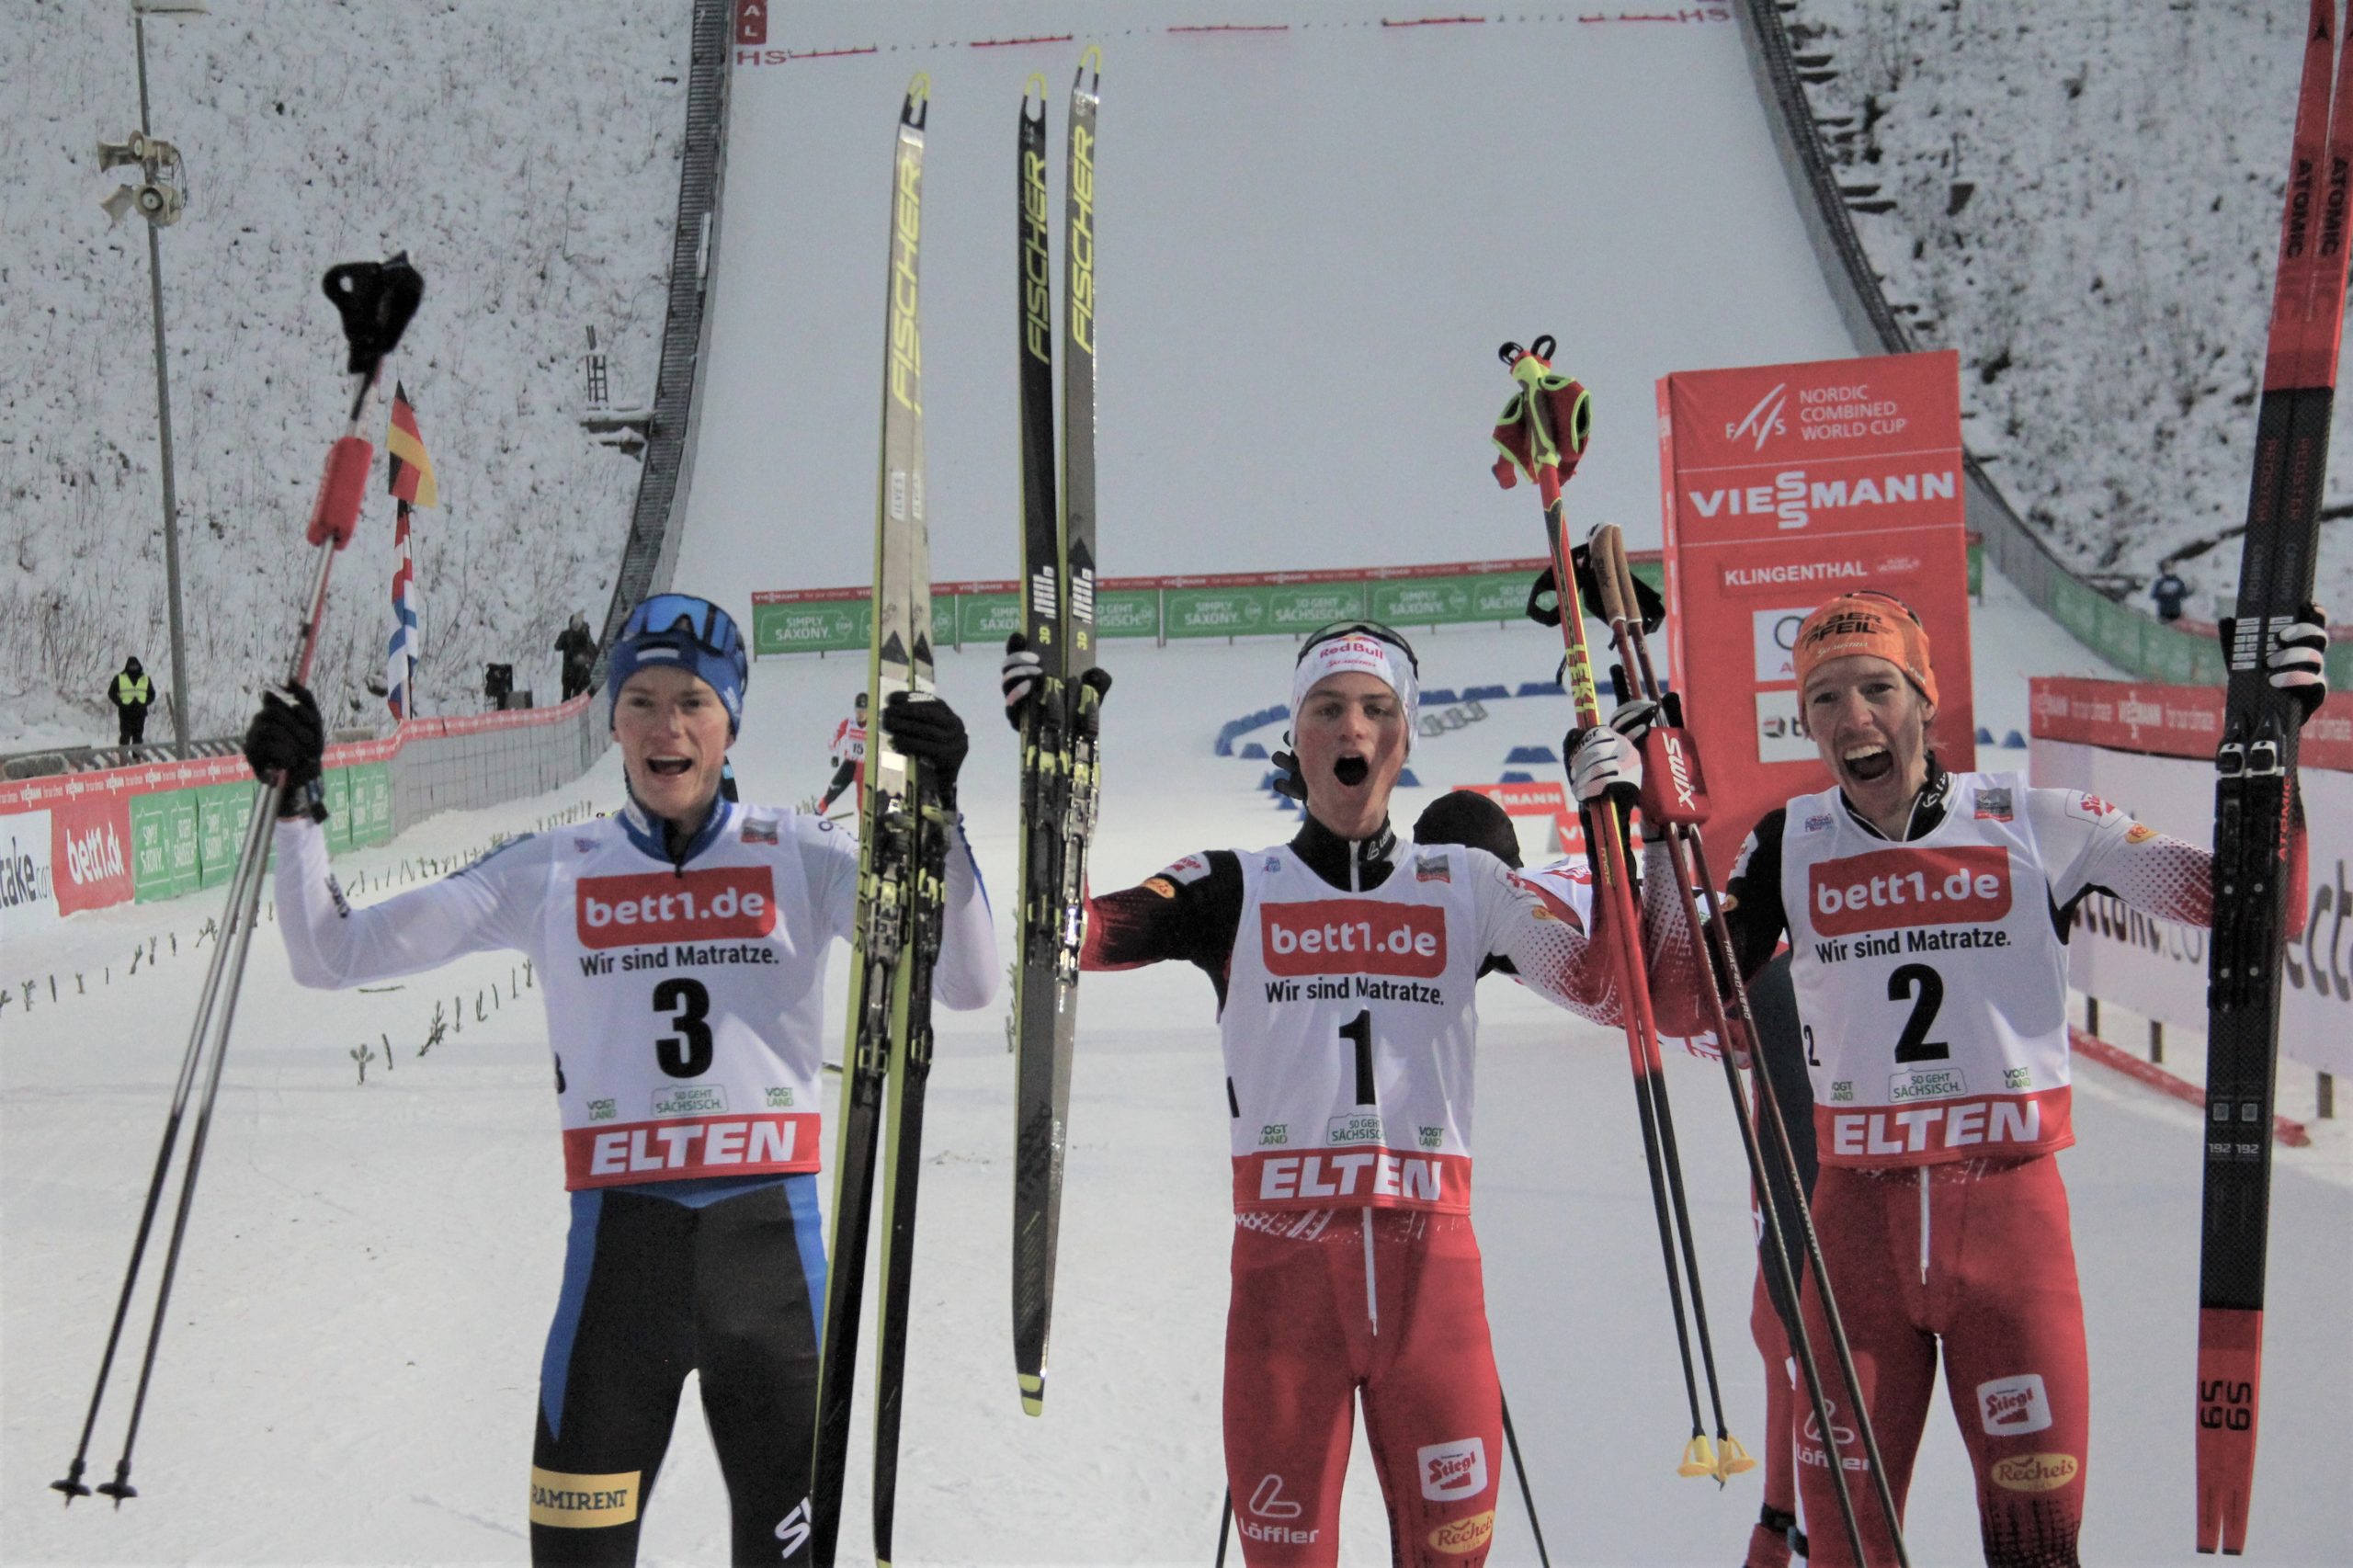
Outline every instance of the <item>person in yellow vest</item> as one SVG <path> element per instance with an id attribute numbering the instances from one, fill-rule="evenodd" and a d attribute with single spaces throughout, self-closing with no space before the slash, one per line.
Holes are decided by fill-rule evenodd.
<path id="1" fill-rule="evenodd" d="M 143 732 L 147 712 L 153 697 L 153 686 L 137 656 L 128 658 L 122 670 L 113 676 L 108 687 L 108 698 L 118 711 L 119 726 L 118 745 L 143 744 Z"/>

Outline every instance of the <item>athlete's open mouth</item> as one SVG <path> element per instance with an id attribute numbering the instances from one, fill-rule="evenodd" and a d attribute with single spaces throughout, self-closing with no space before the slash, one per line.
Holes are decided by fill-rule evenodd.
<path id="1" fill-rule="evenodd" d="M 658 777 L 677 777 L 685 775 L 691 770 L 691 763 L 687 759 L 680 757 L 654 757 L 648 759 L 647 766 L 650 772 Z"/>
<path id="2" fill-rule="evenodd" d="M 1368 760 L 1359 756 L 1344 756 L 1334 764 L 1334 776 L 1344 786 L 1354 787 L 1364 782 L 1369 776 L 1370 765 Z"/>
<path id="3" fill-rule="evenodd" d="M 1851 748 L 1842 756 L 1841 759 L 1850 776 L 1860 782 L 1870 782 L 1885 777 L 1893 769 L 1894 762 L 1892 753 L 1881 745 L 1863 745 Z"/>

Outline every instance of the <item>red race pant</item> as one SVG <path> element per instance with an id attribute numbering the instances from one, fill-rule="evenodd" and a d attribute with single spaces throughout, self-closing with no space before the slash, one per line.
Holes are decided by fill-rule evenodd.
<path id="1" fill-rule="evenodd" d="M 2054 1159 L 2044 1156 L 2018 1161 L 1972 1161 L 1886 1171 L 1824 1165 L 1813 1194 L 1813 1216 L 1896 1506 L 1902 1509 L 1942 1352 L 1948 1393 L 1974 1471 L 1984 1561 L 1995 1568 L 2075 1568 L 2087 1458 L 2090 1382 L 2066 1195 Z M 1854 1557 L 1841 1520 L 1818 1423 L 1803 1399 L 1793 1413 L 1803 1521 L 1816 1568 L 1851 1568 Z M 1872 1565 L 1894 1561 L 1858 1437 L 1834 1416 L 1835 1435 Z M 1826 1356 L 1829 1344 L 1816 1281 L 1809 1273 L 1802 1290 L 1809 1332 Z"/>
<path id="2" fill-rule="evenodd" d="M 1410 1211 L 1347 1210 L 1237 1217 L 1223 1384 L 1225 1455 L 1236 1525 L 1250 1568 L 1327 1568 L 1338 1562 L 1339 1506 L 1358 1395 L 1388 1510 L 1394 1564 L 1479 1568 L 1488 1554 L 1504 1462 L 1500 1396 L 1484 1307 L 1480 1254 L 1469 1219 Z"/>

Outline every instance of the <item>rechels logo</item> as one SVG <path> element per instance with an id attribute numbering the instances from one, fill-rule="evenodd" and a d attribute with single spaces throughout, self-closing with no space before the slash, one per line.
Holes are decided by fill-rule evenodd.
<path id="1" fill-rule="evenodd" d="M 1808 869 L 1808 903 L 1814 932 L 1832 937 L 1920 926 L 1998 922 L 2012 906 L 2008 852 L 2000 846 L 1983 846 L 1892 849 L 1816 863 Z"/>
<path id="2" fill-rule="evenodd" d="M 1269 903 L 1261 905 L 1261 950 L 1269 973 L 1285 976 L 1369 973 L 1428 979 L 1442 975 L 1447 962 L 1443 910 L 1433 906 L 1399 904 L 1362 899 L 1333 899 L 1294 903 Z"/>
<path id="3" fill-rule="evenodd" d="M 766 937 L 776 926 L 772 872 L 767 866 L 693 869 L 683 874 L 659 873 L 583 879 L 576 889 L 575 932 L 584 948 L 601 949 L 681 941 Z"/>

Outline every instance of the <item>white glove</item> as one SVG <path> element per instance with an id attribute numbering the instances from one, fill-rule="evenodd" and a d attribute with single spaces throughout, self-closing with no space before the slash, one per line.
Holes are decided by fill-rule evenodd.
<path id="1" fill-rule="evenodd" d="M 1625 736 L 1605 724 L 1573 733 L 1567 740 L 1569 778 L 1572 792 L 1581 805 L 1597 805 L 1608 793 L 1618 792 L 1630 801 L 1639 794 L 1643 774 L 1640 754 Z"/>
<path id="2" fill-rule="evenodd" d="M 1006 655 L 1001 667 L 1001 683 L 1007 722 L 1017 733 L 1020 731 L 1028 702 L 1042 677 L 1042 664 L 1040 654 L 1030 647 L 1022 632 L 1016 631 L 1008 637 Z"/>
<path id="3" fill-rule="evenodd" d="M 2328 640 L 2326 628 L 2315 608 L 2311 620 L 2301 620 L 2278 630 L 2266 662 L 2270 671 L 2269 685 L 2295 695 L 2307 716 L 2326 699 L 2325 653 Z"/>

